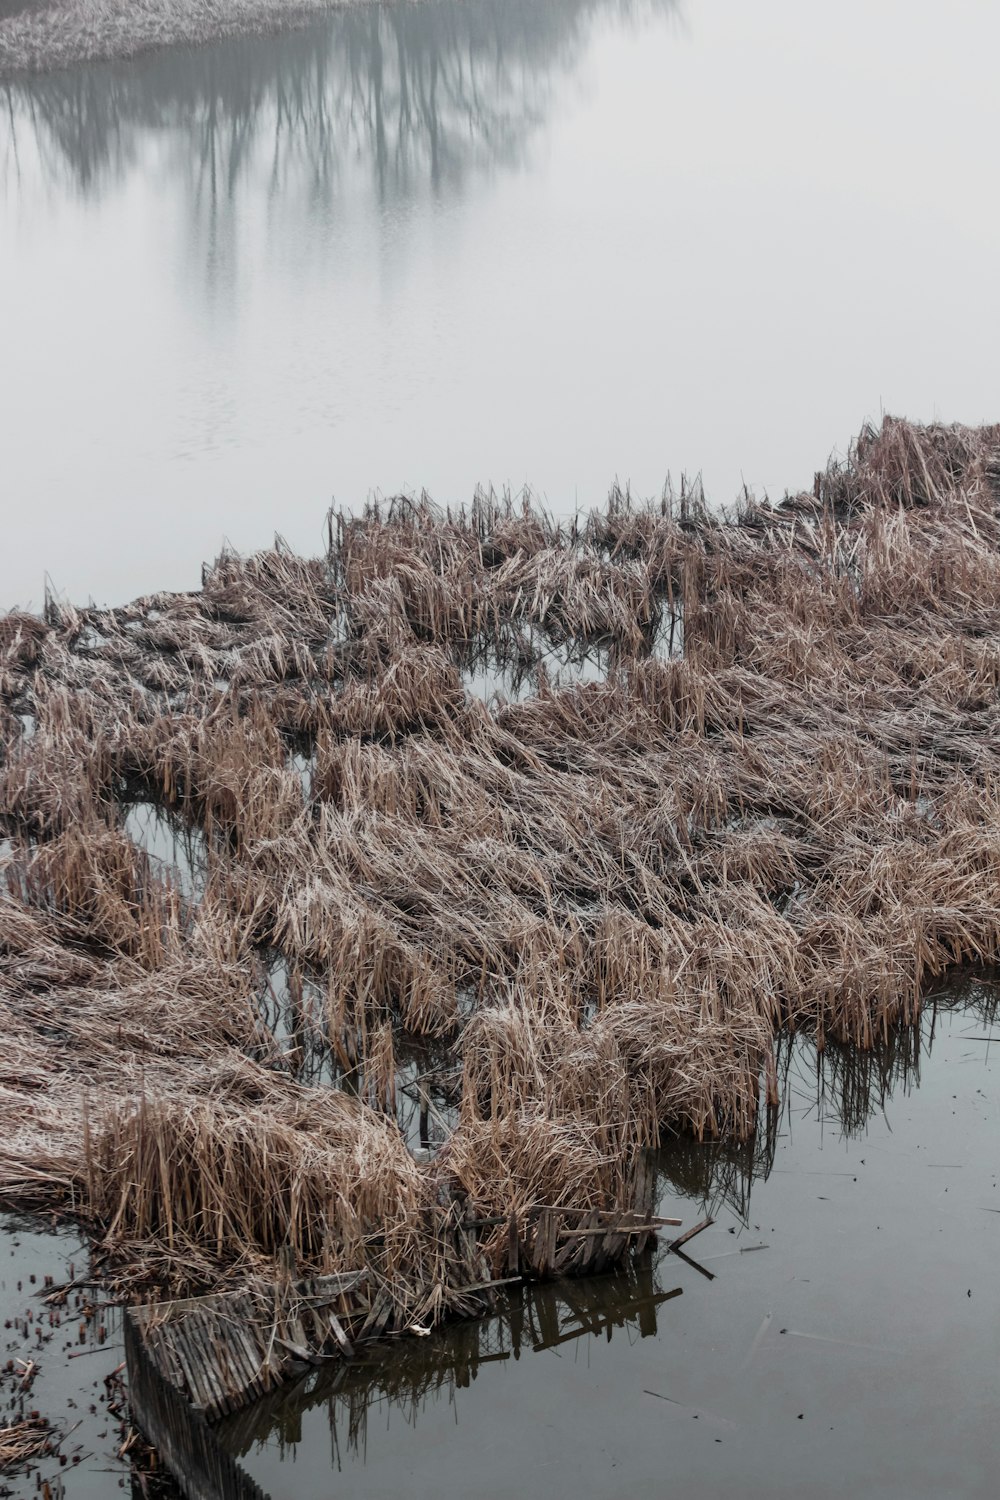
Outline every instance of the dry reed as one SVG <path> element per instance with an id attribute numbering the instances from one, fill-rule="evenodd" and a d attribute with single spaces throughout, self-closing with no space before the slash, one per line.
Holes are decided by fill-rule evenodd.
<path id="1" fill-rule="evenodd" d="M 51 1431 L 43 1418 L 26 1418 L 0 1428 L 0 1472 L 20 1466 L 50 1450 L 52 1439 Z"/>
<path id="2" fill-rule="evenodd" d="M 403 1312 L 448 1310 L 449 1282 L 435 1214 L 457 1198 L 487 1220 L 549 1204 L 601 1210 L 630 1207 L 635 1160 L 666 1128 L 747 1142 L 777 1086 L 771 1047 L 782 1027 L 864 1045 L 918 1015 L 927 983 L 956 965 L 1000 960 L 1000 429 L 925 428 L 887 419 L 805 495 L 716 516 L 689 490 L 647 506 L 616 490 L 603 512 L 564 527 L 531 506 L 483 494 L 457 515 L 408 499 L 335 521 L 326 557 L 302 561 L 282 546 L 247 561 L 225 554 L 193 595 L 157 595 L 111 611 L 47 602 L 44 620 L 13 614 L 0 623 L 0 835 L 9 838 L 0 911 L 0 1020 L 8 1043 L 0 1073 L 0 1192 L 70 1209 L 92 1222 L 125 1277 L 188 1290 L 263 1271 L 287 1244 L 311 1267 L 368 1268 Z M 426 1086 L 448 1139 L 434 1160 L 416 1162 L 400 1133 L 399 1056 L 409 1033 L 434 1038 L 462 1080 L 458 1105 Z M 125 817 L 137 800 L 199 838 L 204 868 L 187 888 L 128 838 Z M 265 1006 L 264 956 L 279 953 L 291 978 L 277 1025 Z M 496 691 L 476 688 L 487 662 Z M 503 1233 L 488 1248 L 502 1268 Z"/>

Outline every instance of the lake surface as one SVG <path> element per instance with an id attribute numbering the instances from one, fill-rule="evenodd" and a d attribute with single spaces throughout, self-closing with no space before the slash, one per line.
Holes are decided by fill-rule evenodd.
<path id="1" fill-rule="evenodd" d="M 473 1491 L 496 1500 L 542 1494 L 610 1500 L 678 1494 L 696 1500 L 728 1495 L 839 1500 L 847 1492 L 875 1500 L 995 1496 L 1000 1368 L 1000 1194 L 997 987 L 984 984 L 958 1009 L 930 1006 L 919 1031 L 897 1033 L 871 1055 L 830 1048 L 822 1059 L 805 1041 L 784 1045 L 784 1107 L 769 1136 L 742 1153 L 682 1143 L 660 1154 L 661 1209 L 693 1225 L 709 1208 L 717 1222 L 685 1247 L 702 1269 L 662 1250 L 631 1275 L 525 1290 L 492 1319 L 400 1343 L 379 1362 L 313 1373 L 301 1388 L 224 1423 L 224 1441 L 276 1500 L 324 1500 L 339 1493 L 365 1499 L 459 1500 Z"/>
<path id="2" fill-rule="evenodd" d="M 994 420 L 1000 413 L 995 337 L 1000 311 L 1000 201 L 993 189 L 1000 122 L 1000 9 L 977 0 L 849 0 L 804 6 L 797 0 L 467 0 L 337 13 L 295 32 L 0 85 L 0 484 L 5 532 L 0 564 L 0 607 L 41 604 L 45 572 L 70 597 L 110 603 L 162 587 L 192 587 L 225 538 L 249 551 L 281 531 L 296 548 L 318 549 L 328 504 L 359 505 L 371 490 L 426 489 L 444 503 L 468 500 L 476 483 L 533 487 L 561 514 L 600 502 L 616 475 L 642 493 L 658 492 L 667 473 L 702 472 L 711 498 L 727 503 L 744 483 L 773 494 L 811 484 L 813 470 L 883 408 L 917 419 Z"/>

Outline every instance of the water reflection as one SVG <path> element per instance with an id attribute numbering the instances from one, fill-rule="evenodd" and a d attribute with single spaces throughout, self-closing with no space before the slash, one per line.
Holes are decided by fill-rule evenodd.
<path id="1" fill-rule="evenodd" d="M 753 1184 L 768 1179 L 774 1167 L 777 1144 L 782 1138 L 794 1141 L 796 1133 L 807 1128 L 843 1141 L 861 1139 L 878 1116 L 884 1116 L 891 1100 L 906 1097 L 920 1087 L 922 1063 L 932 1054 L 941 1016 L 957 1012 L 988 1031 L 1000 1010 L 1000 981 L 993 976 L 969 975 L 954 979 L 945 990 L 927 997 L 919 1027 L 892 1027 L 878 1045 L 868 1050 L 830 1041 L 820 1052 L 805 1036 L 783 1035 L 776 1044 L 780 1108 L 762 1113 L 757 1133 L 749 1142 L 698 1141 L 686 1136 L 665 1143 L 655 1158 L 664 1194 L 677 1193 L 700 1202 L 703 1210 L 713 1216 L 725 1208 L 745 1223 L 749 1221 Z"/>
<path id="2" fill-rule="evenodd" d="M 619 1331 L 630 1344 L 658 1339 L 665 1354 L 628 1352 L 629 1365 L 658 1370 L 656 1388 L 635 1376 L 645 1396 L 670 1402 L 685 1417 L 710 1415 L 669 1395 L 663 1369 L 677 1370 L 687 1302 L 700 1297 L 698 1318 L 707 1318 L 714 1301 L 731 1305 L 766 1263 L 753 1255 L 754 1270 L 725 1274 L 718 1264 L 755 1250 L 771 1252 L 783 1282 L 794 1278 L 761 1224 L 747 1225 L 752 1189 L 771 1178 L 779 1145 L 812 1174 L 857 1181 L 857 1154 L 879 1153 L 878 1141 L 895 1136 L 874 1128 L 894 1096 L 897 1102 L 919 1086 L 922 1070 L 940 1040 L 945 1058 L 950 1054 L 943 1037 L 974 1044 L 989 1034 L 1000 1010 L 1000 983 L 992 976 L 975 976 L 950 984 L 946 992 L 928 998 L 920 1027 L 892 1030 L 872 1052 L 831 1045 L 819 1052 L 801 1036 L 782 1041 L 778 1058 L 783 1105 L 762 1119 L 759 1138 L 740 1147 L 676 1140 L 656 1153 L 660 1205 L 693 1225 L 706 1208 L 721 1220 L 703 1259 L 694 1240 L 680 1260 L 661 1247 L 616 1273 L 582 1280 L 516 1287 L 488 1317 L 368 1350 L 353 1364 L 342 1362 L 311 1370 L 300 1381 L 219 1424 L 223 1444 L 273 1485 L 281 1463 L 295 1462 L 292 1482 L 304 1493 L 321 1493 L 330 1464 L 340 1470 L 370 1462 L 410 1467 L 415 1446 L 452 1420 L 478 1433 L 528 1389 L 528 1408 L 554 1383 L 565 1382 L 575 1402 L 583 1388 L 571 1373 L 605 1364 L 604 1348 Z M 546 1360 L 521 1370 L 515 1388 L 504 1384 L 497 1370 L 520 1358 L 547 1353 L 565 1360 L 559 1374 Z M 743 1330 L 733 1370 L 745 1369 L 771 1327 L 769 1312 L 755 1337 Z M 822 1153 L 824 1131 L 848 1143 L 871 1131 L 866 1143 L 832 1164 Z M 798 1213 L 807 1223 L 811 1203 L 828 1200 L 807 1195 L 792 1185 L 794 1206 L 776 1214 L 772 1200 L 769 1222 Z M 865 1197 L 848 1198 L 842 1188 L 837 1213 L 856 1231 Z M 922 1169 L 895 1155 L 890 1170 L 897 1176 Z M 660 1310 L 680 1295 L 684 1283 L 685 1299 L 665 1317 Z M 458 1396 L 479 1380 L 481 1400 Z M 750 1317 L 756 1330 L 762 1310 L 752 1307 Z M 790 1173 L 792 1157 L 785 1153 L 782 1172 Z M 920 1195 L 916 1176 L 905 1190 Z M 897 1112 L 899 1136 L 907 1136 Z M 687 1275 L 699 1269 L 707 1280 Z"/>
<path id="3" fill-rule="evenodd" d="M 471 168 L 516 163 L 548 109 L 554 78 L 570 70 L 582 51 L 595 15 L 673 10 L 673 0 L 449 0 L 423 4 L 345 7 L 300 30 L 273 37 L 241 39 L 193 50 L 164 51 L 127 65 L 91 67 L 6 84 L 7 170 L 16 172 L 19 137 L 33 141 L 50 183 L 68 181 L 84 194 L 94 194 L 135 166 L 186 179 L 191 209 L 199 215 L 231 213 L 244 187 L 267 193 L 269 203 L 315 216 L 335 205 L 348 179 L 359 172 L 375 186 L 379 201 L 458 189 Z"/>
<path id="4" fill-rule="evenodd" d="M 755 1180 L 767 1180 L 773 1168 L 778 1134 L 779 1115 L 772 1111 L 762 1117 L 760 1127 L 752 1140 L 744 1143 L 721 1141 L 700 1142 L 687 1135 L 668 1141 L 655 1155 L 660 1195 L 669 1197 L 675 1194 L 700 1202 L 702 1210 L 714 1218 L 725 1205 L 745 1223 L 749 1218 L 751 1191 Z"/>
<path id="5" fill-rule="evenodd" d="M 371 1419 L 383 1430 L 394 1418 L 413 1427 L 428 1404 L 444 1399 L 454 1405 L 458 1391 L 469 1386 L 489 1367 L 597 1336 L 609 1343 L 617 1330 L 630 1339 L 656 1337 L 658 1308 L 682 1293 L 679 1287 L 661 1291 L 650 1256 L 618 1275 L 566 1284 L 538 1284 L 517 1290 L 487 1319 L 460 1324 L 422 1340 L 412 1338 L 394 1343 L 390 1358 L 375 1350 L 364 1360 L 316 1368 L 295 1385 L 276 1392 L 218 1425 L 218 1432 L 227 1450 L 242 1457 L 260 1443 L 275 1447 L 282 1457 L 292 1455 L 302 1440 L 303 1415 L 325 1407 L 329 1424 L 332 1465 L 340 1470 L 350 1458 L 364 1459 Z"/>
<path id="6" fill-rule="evenodd" d="M 551 691 L 605 682 L 616 658 L 616 643 L 612 637 L 586 638 L 568 635 L 557 639 L 537 626 L 504 624 L 495 632 L 478 636 L 455 653 L 466 695 L 493 706 L 497 701 L 509 703 L 522 702 L 545 685 Z"/>
<path id="7" fill-rule="evenodd" d="M 124 831 L 136 846 L 149 856 L 154 872 L 173 886 L 187 902 L 199 902 L 203 896 L 209 868 L 207 841 L 202 830 L 194 825 L 188 825 L 159 805 L 144 801 L 128 803 L 123 820 Z"/>
<path id="8" fill-rule="evenodd" d="M 274 1045 L 269 1058 L 306 1087 L 340 1089 L 364 1100 L 369 1106 L 392 1116 L 411 1151 L 428 1155 L 436 1153 L 457 1124 L 461 1089 L 461 1071 L 447 1039 L 434 1039 L 408 1033 L 400 1027 L 389 1027 L 388 1047 L 375 1048 L 376 1065 L 366 1072 L 363 1060 L 368 1050 L 352 1026 L 331 1031 L 327 994 L 330 979 L 317 971 L 291 964 L 281 953 L 274 951 L 260 954 L 259 982 L 256 993 L 258 1017 Z"/>

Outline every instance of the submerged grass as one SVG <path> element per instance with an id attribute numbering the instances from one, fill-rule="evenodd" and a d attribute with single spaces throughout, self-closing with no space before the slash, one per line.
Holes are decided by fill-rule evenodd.
<path id="1" fill-rule="evenodd" d="M 784 1028 L 864 1047 L 918 1015 L 927 986 L 952 967 L 1000 960 L 1000 429 L 924 428 L 888 419 L 803 495 L 717 517 L 692 493 L 645 505 L 616 490 L 604 511 L 566 527 L 530 506 L 482 494 L 457 514 L 405 499 L 332 521 L 327 555 L 301 560 L 282 545 L 249 560 L 223 555 L 194 594 L 162 594 L 103 612 L 48 599 L 43 620 L 13 613 L 0 622 L 0 835 L 9 840 L 0 899 L 0 1189 L 8 1198 L 71 1210 L 95 1225 L 124 1280 L 187 1292 L 262 1273 L 291 1245 L 306 1267 L 367 1270 L 406 1321 L 461 1305 L 435 1224 L 456 1201 L 488 1221 L 538 1208 L 631 1209 L 637 1162 L 668 1128 L 702 1140 L 749 1141 L 781 1088 L 773 1040 Z M 174 880 L 129 837 L 125 809 L 147 803 L 199 837 L 198 885 Z M 411 1155 L 397 1120 L 436 1099 L 435 1156 Z M 484 698 L 466 689 L 471 664 L 484 662 L 517 688 Z M 268 1023 L 266 961 L 288 975 L 279 1036 Z M 568 683 L 544 669 L 550 651 L 601 667 Z M 441 1059 L 425 1081 L 401 1060 L 416 1035 Z M 484 1244 L 494 1270 L 504 1270 L 508 1235 L 501 1224 Z"/>

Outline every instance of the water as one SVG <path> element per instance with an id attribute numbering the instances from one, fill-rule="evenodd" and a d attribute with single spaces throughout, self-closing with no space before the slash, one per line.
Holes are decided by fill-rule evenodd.
<path id="1" fill-rule="evenodd" d="M 154 875 L 160 879 L 169 881 L 188 902 L 198 902 L 202 897 L 207 876 L 207 855 L 205 835 L 202 830 L 194 826 L 189 827 L 157 805 L 147 802 L 136 802 L 129 805 L 123 819 L 124 831 L 135 844 L 149 855 Z"/>
<path id="2" fill-rule="evenodd" d="M 613 655 L 613 641 L 584 640 L 573 637 L 555 641 L 536 627 L 530 626 L 496 637 L 481 637 L 474 644 L 466 660 L 460 662 L 461 678 L 468 698 L 477 698 L 491 706 L 523 701 L 537 691 L 543 679 L 554 690 L 606 682 Z"/>
<path id="3" fill-rule="evenodd" d="M 130 66 L 82 69 L 10 86 L 0 108 L 0 396 L 5 544 L 0 562 L 0 607 L 42 601 L 44 572 L 72 598 L 113 602 L 163 587 L 196 587 L 199 565 L 228 538 L 242 551 L 266 544 L 277 527 L 296 548 L 318 549 L 328 503 L 358 504 L 371 489 L 426 488 L 443 503 L 470 499 L 476 482 L 533 486 L 559 514 L 599 502 L 616 476 L 639 493 L 657 493 L 668 471 L 703 471 L 710 498 L 731 501 L 744 482 L 775 493 L 810 484 L 814 469 L 883 407 L 916 418 L 982 420 L 1000 412 L 993 332 L 1000 312 L 1000 203 L 991 191 L 1000 109 L 992 68 L 1000 46 L 1000 11 L 979 1 L 883 0 L 804 6 L 793 0 L 679 0 L 621 6 L 617 0 L 433 0 L 425 5 L 335 14 L 293 34 L 151 56 Z"/>
<path id="4" fill-rule="evenodd" d="M 361 1365 L 311 1373 L 300 1388 L 223 1424 L 223 1439 L 276 1500 L 319 1500 L 333 1494 L 459 1498 L 473 1487 L 495 1500 L 545 1492 L 599 1500 L 650 1494 L 838 1497 L 853 1490 L 876 1499 L 995 1494 L 995 1383 L 1000 1344 L 1000 1193 L 995 1143 L 1000 1116 L 995 987 L 984 986 L 966 1008 L 931 1007 L 919 1032 L 899 1033 L 870 1055 L 831 1048 L 821 1061 L 805 1041 L 786 1044 L 783 1061 L 785 1108 L 770 1137 L 743 1151 L 681 1143 L 660 1154 L 661 1207 L 693 1225 L 709 1208 L 717 1222 L 685 1247 L 698 1266 L 663 1252 L 631 1275 L 524 1291 L 492 1319 L 396 1346 Z"/>
<path id="5" fill-rule="evenodd" d="M 261 955 L 260 1018 L 273 1040 L 278 1060 L 299 1082 L 310 1087 L 344 1089 L 381 1109 L 385 1102 L 372 1097 L 362 1070 L 351 1067 L 328 1029 L 325 983 L 317 972 L 290 969 L 287 959 L 274 952 Z M 424 1158 L 436 1152 L 457 1123 L 462 1072 L 447 1044 L 396 1030 L 393 1039 L 395 1063 L 395 1120 L 410 1150 Z"/>
<path id="6" fill-rule="evenodd" d="M 88 1282 L 89 1256 L 83 1241 L 75 1233 L 53 1230 L 41 1220 L 0 1213 L 0 1310 L 3 1320 L 0 1369 L 0 1427 L 37 1412 L 53 1426 L 52 1452 L 13 1474 L 0 1473 L 0 1495 L 25 1496 L 38 1494 L 44 1480 L 55 1500 L 101 1500 L 131 1486 L 129 1462 L 119 1454 L 126 1432 L 121 1424 L 126 1416 L 118 1369 L 124 1358 L 119 1312 L 105 1303 L 97 1284 Z M 75 1282 L 62 1304 L 45 1300 L 53 1295 L 45 1278 L 57 1289 Z"/>

